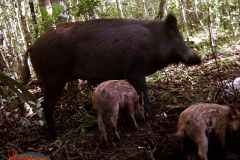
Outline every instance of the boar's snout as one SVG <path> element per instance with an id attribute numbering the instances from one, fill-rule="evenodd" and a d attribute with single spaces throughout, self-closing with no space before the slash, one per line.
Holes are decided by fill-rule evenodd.
<path id="1" fill-rule="evenodd" d="M 182 58 L 183 58 L 183 63 L 187 64 L 188 65 L 196 65 L 201 63 L 201 60 L 198 55 L 196 55 L 192 49 L 188 48 L 187 52 L 184 54 Z"/>

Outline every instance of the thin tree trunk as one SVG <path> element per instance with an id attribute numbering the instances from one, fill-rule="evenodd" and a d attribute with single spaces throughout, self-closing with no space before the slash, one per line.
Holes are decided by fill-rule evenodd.
<path id="1" fill-rule="evenodd" d="M 226 0 L 227 9 L 228 11 L 228 15 L 230 18 L 230 24 L 233 36 L 234 37 L 235 37 L 235 33 L 233 23 L 233 19 L 231 11 L 230 6 L 228 2 L 228 0 Z"/>
<path id="2" fill-rule="evenodd" d="M 21 18 L 22 28 L 24 32 L 24 37 L 27 44 L 27 48 L 29 48 L 31 45 L 31 38 L 30 34 L 26 20 L 25 14 L 24 11 L 24 6 L 21 5 L 21 0 L 18 0 L 18 5 L 20 17 Z"/>
<path id="3" fill-rule="evenodd" d="M 198 2 L 199 1 L 195 0 L 195 12 L 197 16 L 197 18 L 199 21 L 201 25 L 206 32 L 208 32 L 202 21 L 199 17 L 198 12 Z"/>
<path id="4" fill-rule="evenodd" d="M 188 27 L 186 14 L 185 7 L 185 2 L 182 0 L 181 1 L 182 5 L 181 3 L 182 8 L 181 6 L 184 21 L 185 30 L 187 38 L 187 42 L 189 42 L 189 36 Z"/>
<path id="5" fill-rule="evenodd" d="M 71 0 L 67 0 L 66 2 L 67 10 L 69 14 L 69 21 L 75 22 L 75 18 L 72 11 L 71 4 Z"/>
<path id="6" fill-rule="evenodd" d="M 31 12 L 33 22 L 35 26 L 34 27 L 36 35 L 35 38 L 39 37 L 38 36 L 38 27 L 36 17 L 35 11 L 34 7 L 33 0 L 29 0 L 29 4 Z"/>
<path id="7" fill-rule="evenodd" d="M 238 17 L 240 14 L 240 0 L 238 0 Z M 238 24 L 240 28 L 240 19 L 238 19 L 238 23 L 239 22 Z"/>
<path id="8" fill-rule="evenodd" d="M 164 5 L 165 7 L 166 0 L 160 0 L 159 10 L 158 14 L 155 19 L 162 19 L 164 16 Z"/>
<path id="9" fill-rule="evenodd" d="M 6 66 L 3 59 L 2 55 L 1 51 L 2 53 L 2 49 L 0 52 L 0 72 L 3 72 L 5 67 L 6 67 Z M 4 39 L 3 32 L 4 31 L 0 30 L 0 46 L 3 46 L 3 41 Z M 1 23 L 0 25 L 1 27 Z"/>
<path id="10" fill-rule="evenodd" d="M 144 18 L 147 18 L 148 13 L 147 12 L 146 2 L 147 1 L 143 0 L 144 12 Z"/>
<path id="11" fill-rule="evenodd" d="M 117 8 L 119 9 L 121 16 L 122 19 L 124 17 L 122 9 L 121 0 L 116 0 Z"/>
<path id="12" fill-rule="evenodd" d="M 3 36 L 3 32 L 0 28 L 0 44 L 2 47 L 4 38 Z M 1 25 L 0 24 L 0 26 L 1 26 Z"/>

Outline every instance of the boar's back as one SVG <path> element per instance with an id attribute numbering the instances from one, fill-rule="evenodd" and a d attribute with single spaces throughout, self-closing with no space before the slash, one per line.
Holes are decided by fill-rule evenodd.
<path id="1" fill-rule="evenodd" d="M 32 47 L 32 51 L 30 55 L 33 66 L 40 79 L 47 79 L 51 81 L 51 77 L 52 75 L 52 80 L 62 78 L 69 80 L 77 78 L 101 81 L 111 79 L 119 79 L 126 78 L 126 74 L 136 69 L 139 70 L 144 70 L 146 64 L 154 58 L 154 56 L 150 54 L 154 53 L 154 47 L 152 47 L 154 40 L 153 34 L 145 27 L 145 21 L 129 20 L 115 19 L 117 20 L 97 20 L 85 22 L 69 22 L 60 24 L 46 32 L 38 39 Z"/>

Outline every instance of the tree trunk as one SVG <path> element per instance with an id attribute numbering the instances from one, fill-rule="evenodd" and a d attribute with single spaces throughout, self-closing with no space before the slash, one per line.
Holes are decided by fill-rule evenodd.
<path id="1" fill-rule="evenodd" d="M 35 11 L 34 7 L 33 0 L 29 0 L 29 4 L 31 12 L 33 22 L 35 26 L 34 27 L 36 35 L 35 38 L 39 37 L 38 36 L 38 27 L 36 17 Z"/>
<path id="2" fill-rule="evenodd" d="M 4 61 L 1 53 L 0 54 L 0 72 L 3 72 L 5 67 L 6 67 L 6 65 Z"/>
<path id="3" fill-rule="evenodd" d="M 164 16 L 164 5 L 165 7 L 166 0 L 160 0 L 159 10 L 158 14 L 155 19 L 162 19 Z"/>
<path id="4" fill-rule="evenodd" d="M 3 32 L 0 28 L 0 44 L 2 47 L 4 38 L 3 36 Z"/>
<path id="5" fill-rule="evenodd" d="M 2 54 L 3 50 L 0 50 L 0 72 L 3 72 L 5 67 L 6 67 L 5 63 L 4 62 Z M 4 38 L 3 33 L 4 35 L 3 30 L 0 29 L 0 45 L 2 49 L 3 47 L 3 42 Z M 0 24 L 1 29 L 2 27 L 1 26 L 3 25 Z"/>
<path id="6" fill-rule="evenodd" d="M 121 16 L 122 19 L 124 17 L 122 9 L 121 0 L 116 0 L 117 7 L 120 12 Z"/>
<path id="7" fill-rule="evenodd" d="M 228 15 L 230 18 L 230 22 L 231 30 L 234 38 L 235 35 L 235 33 L 234 29 L 235 31 L 233 24 L 233 18 L 230 7 L 228 0 L 226 0 L 227 9 L 228 11 Z"/>
<path id="8" fill-rule="evenodd" d="M 144 0 L 143 0 L 144 12 L 144 18 L 147 18 L 148 14 L 146 5 L 146 1 Z"/>
<path id="9" fill-rule="evenodd" d="M 185 7 L 185 2 L 182 0 L 181 1 L 182 5 L 181 3 L 182 8 L 181 6 L 183 16 L 185 29 L 187 38 L 187 42 L 189 43 L 189 36 L 188 27 L 186 14 Z"/>
<path id="10" fill-rule="evenodd" d="M 240 15 L 240 0 L 238 0 L 238 15 Z M 238 19 L 239 23 L 238 24 L 240 28 L 240 19 Z"/>
<path id="11" fill-rule="evenodd" d="M 225 9 L 225 0 L 223 4 L 222 2 L 222 14 L 224 15 L 221 16 L 221 20 L 223 23 L 224 29 L 227 29 L 227 25 L 226 20 L 222 17 L 226 17 L 227 15 Z"/>
<path id="12" fill-rule="evenodd" d="M 24 6 L 21 6 L 24 4 L 21 4 L 21 0 L 18 0 L 18 5 L 20 17 L 21 18 L 22 28 L 24 32 L 24 37 L 27 44 L 27 48 L 29 48 L 31 45 L 31 38 L 30 34 L 26 20 L 25 14 L 24 9 L 25 11 Z"/>

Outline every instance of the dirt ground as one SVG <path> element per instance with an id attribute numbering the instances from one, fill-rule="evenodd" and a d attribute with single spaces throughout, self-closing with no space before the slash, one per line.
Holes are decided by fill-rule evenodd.
<path id="1" fill-rule="evenodd" d="M 11 153 L 11 149 L 14 148 L 20 152 L 40 152 L 54 159 L 103 159 L 114 160 L 150 159 L 173 160 L 195 159 L 197 152 L 196 147 L 193 143 L 193 151 L 188 152 L 182 148 L 181 140 L 175 139 L 169 139 L 167 135 L 175 132 L 178 118 L 182 111 L 191 104 L 201 102 L 213 102 L 221 104 L 226 104 L 221 92 L 216 99 L 209 99 L 209 94 L 214 86 L 220 81 L 216 67 L 214 63 L 210 65 L 196 66 L 188 70 L 185 77 L 171 76 L 167 78 L 156 80 L 148 84 L 148 91 L 150 100 L 153 104 L 156 115 L 152 118 L 147 115 L 145 122 L 138 122 L 139 130 L 135 130 L 126 125 L 120 114 L 118 122 L 118 130 L 121 138 L 121 142 L 115 142 L 112 138 L 108 121 L 106 126 L 108 135 L 109 144 L 109 148 L 105 148 L 99 145 L 99 133 L 96 120 L 89 115 L 85 117 L 84 121 L 89 123 L 83 123 L 83 114 L 79 114 L 81 107 L 84 107 L 88 113 L 93 114 L 90 96 L 90 90 L 71 96 L 67 96 L 65 91 L 57 105 L 55 111 L 55 121 L 57 132 L 60 137 L 56 140 L 49 140 L 47 130 L 43 127 L 36 124 L 37 117 L 30 118 L 31 126 L 22 128 L 23 118 L 18 115 L 12 116 L 8 120 L 0 124 L 0 134 L 1 138 L 0 143 L 0 158 L 4 158 L 7 153 Z M 210 146 L 209 151 L 209 159 L 216 159 L 236 160 L 240 160 L 240 143 L 239 138 L 233 136 L 227 136 L 227 143 L 223 153 Z M 225 66 L 220 66 L 222 77 L 230 81 L 240 76 L 239 70 L 240 66 L 239 62 L 233 62 Z M 181 70 L 182 66 L 175 66 L 164 70 L 168 73 L 175 72 L 177 68 L 179 74 L 184 75 Z M 233 96 L 227 98 L 229 103 L 236 101 Z M 36 92 L 35 94 L 36 98 L 42 97 L 42 93 Z M 35 90 L 39 87 L 35 86 Z M 239 53 L 234 54 L 239 56 Z M 77 129 L 79 127 L 83 128 Z"/>

